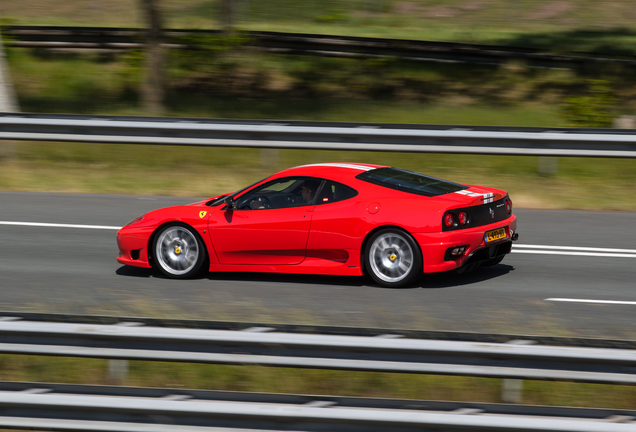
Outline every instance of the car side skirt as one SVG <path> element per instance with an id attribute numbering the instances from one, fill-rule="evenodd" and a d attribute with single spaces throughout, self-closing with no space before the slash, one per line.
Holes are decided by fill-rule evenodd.
<path id="1" fill-rule="evenodd" d="M 305 258 L 301 263 L 292 265 L 261 265 L 225 264 L 211 263 L 209 270 L 212 272 L 253 272 L 276 273 L 303 274 L 331 275 L 360 276 L 363 274 L 361 266 L 360 254 L 360 250 L 308 250 Z"/>

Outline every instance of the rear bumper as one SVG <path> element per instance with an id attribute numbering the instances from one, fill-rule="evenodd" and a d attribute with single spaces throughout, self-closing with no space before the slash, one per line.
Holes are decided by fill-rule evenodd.
<path id="1" fill-rule="evenodd" d="M 477 268 L 483 263 L 499 258 L 511 252 L 512 244 L 512 240 L 508 240 L 499 243 L 486 246 L 475 251 L 463 264 L 460 268 L 460 272 L 467 271 L 471 271 Z"/>
<path id="2" fill-rule="evenodd" d="M 517 234 L 517 223 L 515 214 L 502 221 L 488 225 L 448 232 L 434 233 L 417 233 L 413 236 L 419 244 L 422 251 L 424 273 L 431 273 L 455 270 L 465 266 L 476 267 L 483 262 L 510 253 L 513 235 Z M 506 233 L 506 237 L 496 241 L 486 243 L 485 238 L 485 232 L 504 227 Z M 454 257 L 449 257 L 448 250 L 457 247 L 465 247 L 465 251 L 461 255 Z"/>

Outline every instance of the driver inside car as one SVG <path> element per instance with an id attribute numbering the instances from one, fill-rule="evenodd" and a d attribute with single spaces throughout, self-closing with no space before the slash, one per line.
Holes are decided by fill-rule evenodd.
<path id="1" fill-rule="evenodd" d="M 246 197 L 245 197 L 237 207 L 243 210 L 278 209 L 312 204 L 315 198 L 316 193 L 321 183 L 321 180 L 307 179 L 283 179 L 283 181 L 273 182 L 267 185 Z"/>
<path id="2" fill-rule="evenodd" d="M 317 190 L 320 185 L 320 181 L 311 180 L 307 180 L 300 186 L 301 198 L 304 201 L 303 204 L 310 204 L 313 202 L 315 194 Z"/>
<path id="3" fill-rule="evenodd" d="M 313 191 L 307 186 L 301 186 L 301 196 L 305 203 L 311 203 L 311 202 L 313 198 Z"/>
<path id="4" fill-rule="evenodd" d="M 248 205 L 250 209 L 264 209 L 266 208 L 265 201 L 262 197 L 255 197 L 249 201 Z"/>

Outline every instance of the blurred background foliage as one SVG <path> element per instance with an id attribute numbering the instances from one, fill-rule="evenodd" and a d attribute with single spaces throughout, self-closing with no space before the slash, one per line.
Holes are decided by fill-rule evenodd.
<path id="1" fill-rule="evenodd" d="M 636 104 L 635 71 L 626 66 L 592 70 L 531 68 L 517 62 L 501 65 L 483 65 L 409 62 L 397 59 L 359 59 L 265 54 L 243 47 L 241 35 L 206 37 L 209 49 L 195 50 L 168 50 L 166 113 L 172 116 L 311 119 L 315 120 L 374 121 L 413 123 L 477 124 L 521 126 L 545 126 L 611 127 L 613 117 L 632 113 Z M 23 112 L 100 113 L 105 114 L 144 114 L 140 105 L 139 87 L 142 77 L 143 55 L 141 51 L 85 53 L 36 49 L 31 50 L 11 48 L 7 50 L 14 82 Z M 476 110 L 499 114 L 474 118 Z M 532 115 L 514 116 L 514 111 L 526 111 Z M 375 115 L 369 112 L 369 106 L 375 106 Z M 430 118 L 431 111 L 439 114 Z"/>
<path id="2" fill-rule="evenodd" d="M 374 0 L 305 0 L 301 2 L 293 0 L 232 0 L 232 19 L 237 29 L 284 31 L 450 41 L 481 42 L 511 39 L 518 41 L 518 46 L 559 46 L 566 51 L 587 51 L 596 46 L 601 52 L 607 48 L 622 49 L 633 52 L 635 10 L 631 0 Z M 67 0 L 62 4 L 57 0 L 22 0 L 18 2 L 4 1 L 0 4 L 0 16 L 17 24 L 44 25 L 120 26 L 141 27 L 144 21 L 138 0 Z M 222 26 L 222 0 L 161 0 L 165 26 L 176 28 L 218 28 Z"/>
<path id="3" fill-rule="evenodd" d="M 410 0 L 308 0 L 301 2 L 286 0 L 159 0 L 165 28 L 215 29 L 224 27 L 228 18 L 236 33 L 223 36 L 191 36 L 181 41 L 206 46 L 204 50 L 170 50 L 168 62 L 167 115 L 177 115 L 192 102 L 187 115 L 231 117 L 318 118 L 333 107 L 353 105 L 351 112 L 337 111 L 342 120 L 361 121 L 354 106 L 376 100 L 398 109 L 413 103 L 424 112 L 431 107 L 454 107 L 452 116 L 441 123 L 468 124 L 475 122 L 499 125 L 498 115 L 488 120 L 474 120 L 465 110 L 477 107 L 506 111 L 515 106 L 538 112 L 531 119 L 533 126 L 611 126 L 611 116 L 633 113 L 636 107 L 635 67 L 618 63 L 581 66 L 568 69 L 537 69 L 517 60 L 501 66 L 402 61 L 395 59 L 351 59 L 265 54 L 243 47 L 242 30 L 261 30 L 492 44 L 540 49 L 544 52 L 630 59 L 636 55 L 636 9 L 629 0 L 596 1 L 592 0 Z M 35 51 L 9 49 L 8 53 L 23 111 L 128 113 L 139 112 L 139 87 L 143 53 Z M 139 0 L 70 0 L 61 5 L 56 0 L 24 0 L 0 4 L 0 17 L 5 24 L 145 27 L 145 23 Z M 206 110 L 210 100 L 221 98 L 227 102 L 228 111 Z M 234 108 L 247 98 L 252 109 L 243 115 Z M 596 82 L 602 82 L 605 98 L 600 104 Z M 402 121 L 432 123 L 428 118 L 414 117 Z M 223 12 L 223 4 L 231 4 L 230 19 Z M 396 116 L 386 113 L 386 121 L 394 122 Z"/>
<path id="4" fill-rule="evenodd" d="M 563 127 L 611 127 L 616 116 L 633 115 L 636 108 L 635 66 L 618 62 L 567 68 L 535 68 L 519 60 L 497 65 L 402 61 L 398 59 L 353 59 L 264 53 L 244 46 L 244 30 L 261 30 L 492 44 L 536 48 L 549 53 L 632 59 L 636 53 L 636 9 L 631 1 L 557 0 L 411 0 L 306 0 L 232 0 L 232 33 L 219 36 L 193 36 L 182 41 L 205 46 L 202 50 L 167 50 L 165 115 L 179 117 L 273 119 L 473 125 Z M 552 173 L 538 171 L 536 158 L 520 158 L 372 153 L 280 151 L 277 157 L 263 158 L 258 149 L 192 149 L 161 147 L 23 143 L 16 147 L 17 160 L 7 162 L 0 158 L 0 187 L 9 189 L 82 191 L 116 193 L 211 195 L 227 191 L 293 164 L 339 160 L 374 161 L 410 168 L 462 182 L 480 183 L 508 189 L 521 206 L 536 207 L 636 210 L 636 202 L 625 198 L 636 193 L 636 163 L 630 160 L 560 159 Z M 81 51 L 9 48 L 7 54 L 22 112 L 144 115 L 140 94 L 144 52 Z M 144 20 L 137 0 L 69 0 L 63 4 L 53 0 L 26 0 L 0 3 L 2 24 L 113 26 L 144 27 Z M 222 0 L 160 0 L 166 28 L 214 29 L 223 27 Z M 162 173 L 176 166 L 189 174 L 181 179 L 167 178 Z"/>
<path id="5" fill-rule="evenodd" d="M 575 127 L 582 127 L 605 128 L 612 126 L 614 117 L 613 109 L 617 101 L 608 82 L 600 80 L 592 80 L 585 94 L 577 96 L 567 97 L 564 101 L 563 112 L 568 126 Z"/>

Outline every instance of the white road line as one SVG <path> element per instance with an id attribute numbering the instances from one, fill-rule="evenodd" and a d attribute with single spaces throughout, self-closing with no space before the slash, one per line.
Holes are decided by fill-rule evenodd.
<path id="1" fill-rule="evenodd" d="M 544 301 L 563 302 L 571 302 L 584 303 L 605 304 L 609 304 L 630 305 L 636 305 L 636 301 L 626 301 L 604 300 L 578 299 L 558 298 L 548 298 Z"/>
<path id="2" fill-rule="evenodd" d="M 515 253 L 536 254 L 561 255 L 576 256 L 610 257 L 619 258 L 636 258 L 636 250 L 628 249 L 601 248 L 587 247 L 563 246 L 534 245 L 519 244 L 514 244 L 511 251 Z"/>
<path id="3" fill-rule="evenodd" d="M 514 253 L 537 254 L 559 255 L 576 256 L 582 256 L 605 257 L 628 258 L 636 258 L 636 253 L 632 254 L 601 253 L 585 252 L 569 252 L 565 251 L 533 250 L 514 250 L 514 247 L 512 251 Z"/>
<path id="4" fill-rule="evenodd" d="M 622 249 L 600 248 L 585 247 L 565 246 L 558 246 L 536 245 L 518 244 L 514 244 L 512 248 L 535 249 L 548 249 L 557 250 L 580 251 L 600 252 L 604 252 L 627 253 L 636 254 L 636 249 Z"/>
<path id="5" fill-rule="evenodd" d="M 539 254 L 579 256 L 609 257 L 620 258 L 636 258 L 636 250 L 626 249 L 594 248 L 588 247 L 558 246 L 514 244 L 512 249 L 512 253 Z M 65 228 L 86 229 L 118 230 L 122 227 L 114 226 L 92 225 L 46 223 L 31 222 L 0 221 L 0 225 Z"/>
<path id="6" fill-rule="evenodd" d="M 113 226 L 91 225 L 65 224 L 45 223 L 25 222 L 0 221 L 0 225 L 24 226 L 41 227 L 69 228 L 90 229 L 113 230 L 118 230 L 122 227 Z"/>

